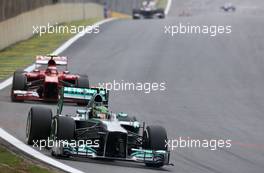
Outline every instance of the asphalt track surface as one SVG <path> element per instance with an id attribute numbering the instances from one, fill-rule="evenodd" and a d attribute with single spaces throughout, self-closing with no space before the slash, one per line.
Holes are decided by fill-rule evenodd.
<path id="1" fill-rule="evenodd" d="M 115 21 L 102 26 L 100 35 L 84 36 L 62 54 L 71 57 L 69 67 L 72 72 L 85 73 L 89 74 L 91 83 L 118 81 L 151 82 L 166 82 L 167 91 L 157 91 L 147 94 L 143 92 L 131 91 L 112 92 L 110 98 L 110 108 L 114 111 L 124 111 L 137 116 L 139 120 L 144 121 L 148 124 L 158 124 L 163 126 L 167 129 L 169 138 L 188 137 L 196 139 L 232 139 L 232 148 L 211 151 L 210 149 L 180 148 L 172 151 L 171 162 L 175 163 L 174 167 L 168 166 L 157 170 L 147 168 L 140 164 L 119 162 L 85 160 L 61 160 L 62 162 L 86 172 L 107 172 L 112 173 L 127 172 L 146 172 L 212 173 L 232 173 L 261 173 L 264 169 L 264 89 L 264 36 L 263 32 L 264 20 L 264 6 L 262 1 L 232 1 L 238 4 L 236 13 L 225 13 L 218 9 L 222 1 L 196 0 L 188 1 L 173 1 L 169 16 L 164 20 L 142 20 L 138 21 L 128 20 Z M 0 91 L 0 108 L 1 112 L 0 121 L 2 127 L 19 139 L 24 140 L 27 112 L 32 105 L 43 105 L 43 103 L 11 103 L 9 96 L 10 87 Z M 232 25 L 232 34 L 211 37 L 207 35 L 179 35 L 172 37 L 164 34 L 164 25 L 175 25 L 180 22 L 191 23 L 199 25 L 212 24 L 218 25 L 223 24 Z M 191 17 L 179 17 L 180 12 L 187 9 L 191 13 Z M 46 107 L 56 107 L 46 103 Z M 71 106 L 65 109 L 70 110 Z"/>

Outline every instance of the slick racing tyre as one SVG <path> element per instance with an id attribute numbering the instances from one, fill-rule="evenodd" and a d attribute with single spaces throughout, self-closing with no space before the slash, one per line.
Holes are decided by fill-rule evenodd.
<path id="1" fill-rule="evenodd" d="M 74 119 L 73 119 L 69 117 L 62 116 L 58 116 L 54 119 L 52 127 L 53 131 L 52 134 L 55 138 L 57 140 L 67 140 L 69 141 L 74 139 L 75 129 L 75 123 Z"/>
<path id="2" fill-rule="evenodd" d="M 164 19 L 165 18 L 165 14 L 164 9 L 157 9 L 157 13 L 161 14 L 159 16 L 160 19 Z"/>
<path id="3" fill-rule="evenodd" d="M 163 150 L 167 151 L 166 140 L 167 142 L 167 134 L 166 129 L 160 126 L 149 126 L 144 130 L 143 135 L 143 149 L 152 150 Z M 156 164 L 152 163 L 146 163 L 146 166 L 151 167 L 162 167 L 163 165 L 163 163 Z"/>
<path id="4" fill-rule="evenodd" d="M 80 88 L 89 88 L 89 80 L 87 75 L 78 75 L 80 76 L 77 80 L 77 87 Z"/>
<path id="5" fill-rule="evenodd" d="M 87 75 L 78 75 L 80 76 L 77 80 L 77 87 L 80 88 L 89 88 L 89 80 Z M 81 102 L 76 103 L 78 104 L 76 105 L 82 106 L 86 106 L 88 103 L 89 102 L 85 100 Z"/>
<path id="6" fill-rule="evenodd" d="M 21 101 L 21 102 L 24 100 L 17 100 L 15 97 L 13 92 L 15 91 L 13 90 L 26 90 L 27 79 L 25 75 L 23 73 L 25 72 L 22 70 L 18 70 L 14 72 L 12 85 L 11 94 L 11 100 L 15 102 L 16 100 L 16 102 Z"/>
<path id="7" fill-rule="evenodd" d="M 52 147 L 52 150 L 51 155 L 58 158 L 66 158 L 70 157 L 70 154 L 66 152 L 63 151 L 63 146 L 66 144 L 63 142 L 67 141 L 71 142 L 71 140 L 74 140 L 75 128 L 75 122 L 72 118 L 63 116 L 56 116 L 53 120 L 51 132 L 51 139 L 54 141 L 56 141 L 56 147 Z"/>
<path id="8" fill-rule="evenodd" d="M 140 11 L 135 9 L 134 9 L 132 13 L 132 18 L 136 20 L 136 19 L 140 19 L 139 15 L 140 17 Z"/>
<path id="9" fill-rule="evenodd" d="M 52 117 L 52 113 L 51 109 L 39 107 L 32 107 L 29 112 L 28 114 L 26 130 L 26 142 L 30 145 L 34 145 L 32 144 L 40 141 L 38 140 L 45 140 L 50 136 Z"/>

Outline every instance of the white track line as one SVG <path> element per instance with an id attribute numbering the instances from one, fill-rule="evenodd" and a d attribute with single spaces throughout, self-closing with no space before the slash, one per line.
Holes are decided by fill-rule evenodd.
<path id="1" fill-rule="evenodd" d="M 63 44 L 53 52 L 50 54 L 54 54 L 57 55 L 61 53 L 65 50 L 76 41 L 85 34 L 81 33 L 83 32 L 81 32 L 77 34 Z M 12 83 L 12 78 L 14 77 L 10 77 L 4 81 L 0 83 L 0 90 L 1 90 L 8 86 Z M 98 22 L 93 25 L 94 26 L 98 26 L 111 21 L 116 19 L 114 18 L 108 18 L 110 19 L 106 19 Z M 30 72 L 28 71 L 32 71 L 35 67 L 35 66 L 33 63 L 32 65 L 28 67 L 25 69 L 23 70 Z M 87 30 L 89 29 L 88 27 Z"/>
<path id="2" fill-rule="evenodd" d="M 167 16 L 169 12 L 171 7 L 172 1 L 173 0 L 167 0 L 167 5 L 165 9 L 165 13 Z"/>
<path id="3" fill-rule="evenodd" d="M 43 154 L 27 145 L 22 142 L 16 138 L 11 135 L 1 128 L 0 129 L 0 136 L 6 141 L 15 147 L 19 149 L 28 154 L 34 158 L 36 158 L 52 166 L 60 169 L 61 170 L 71 173 L 85 173 L 81 171 L 64 164 Z"/>
<path id="4" fill-rule="evenodd" d="M 0 129 L 0 137 L 11 144 L 12 145 L 26 153 L 48 164 L 58 168 L 64 171 L 72 173 L 85 173 L 81 171 L 66 165 L 51 158 L 39 152 L 28 146 L 5 131 L 1 128 Z M 81 37 L 85 34 L 82 33 L 78 33 L 59 47 L 59 48 L 55 50 L 52 54 L 60 54 Z M 0 90 L 1 90 L 8 86 L 12 83 L 13 77 L 10 77 L 4 81 L 0 83 Z M 103 20 L 96 23 L 92 26 L 98 26 L 111 21 L 115 20 L 115 18 L 108 18 L 110 19 Z M 34 63 L 33 64 L 25 69 L 23 70 L 27 71 L 32 71 L 35 67 Z"/>

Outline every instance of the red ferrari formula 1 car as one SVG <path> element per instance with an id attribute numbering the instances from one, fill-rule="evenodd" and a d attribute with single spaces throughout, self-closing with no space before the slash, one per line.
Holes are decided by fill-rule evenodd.
<path id="1" fill-rule="evenodd" d="M 34 70 L 30 72 L 26 72 L 21 70 L 14 71 L 13 80 L 11 91 L 11 101 L 21 102 L 25 100 L 36 101 L 57 101 L 59 96 L 59 91 L 62 86 L 73 86 L 83 88 L 89 88 L 89 81 L 87 75 L 82 75 L 70 74 L 67 68 L 67 57 L 57 56 L 37 56 L 35 64 L 36 66 Z M 75 102 L 78 104 L 86 104 L 85 100 L 79 99 L 66 100 L 69 102 Z"/>

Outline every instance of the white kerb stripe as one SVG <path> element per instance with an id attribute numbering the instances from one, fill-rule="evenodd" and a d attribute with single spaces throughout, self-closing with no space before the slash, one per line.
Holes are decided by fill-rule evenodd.
<path id="1" fill-rule="evenodd" d="M 0 129 L 0 137 L 4 139 L 6 141 L 15 147 L 19 149 L 33 157 L 46 163 L 67 172 L 74 173 L 85 173 L 81 171 L 66 165 L 39 152 L 27 145 L 23 143 L 19 140 L 14 137 L 1 128 Z"/>
<path id="2" fill-rule="evenodd" d="M 169 12 L 171 7 L 172 1 L 173 0 L 167 0 L 167 5 L 165 9 L 165 13 L 167 16 Z"/>

